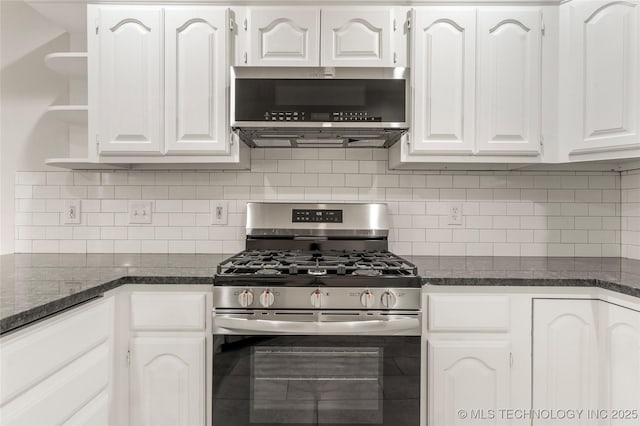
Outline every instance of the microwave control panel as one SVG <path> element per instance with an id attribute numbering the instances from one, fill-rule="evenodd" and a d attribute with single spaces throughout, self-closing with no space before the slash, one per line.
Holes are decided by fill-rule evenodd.
<path id="1" fill-rule="evenodd" d="M 325 112 L 313 112 L 307 113 L 303 111 L 269 111 L 264 113 L 264 117 L 265 121 L 300 121 L 323 122 L 343 122 L 347 121 L 358 122 L 362 122 L 381 121 L 381 117 L 371 116 L 365 111 L 340 111 L 323 113 Z"/>
<path id="2" fill-rule="evenodd" d="M 293 209 L 292 214 L 292 223 L 306 222 L 327 223 L 343 223 L 343 210 L 330 210 L 308 209 Z"/>

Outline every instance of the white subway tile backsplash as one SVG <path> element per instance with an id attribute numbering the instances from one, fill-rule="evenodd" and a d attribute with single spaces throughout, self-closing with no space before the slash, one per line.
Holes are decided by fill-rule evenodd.
<path id="1" fill-rule="evenodd" d="M 245 203 L 250 200 L 315 201 L 374 201 L 387 203 L 391 214 L 390 249 L 402 255 L 491 255 L 556 256 L 563 255 L 610 256 L 640 252 L 640 242 L 636 243 L 640 230 L 640 173 L 626 172 L 622 174 L 603 172 L 392 171 L 387 169 L 386 151 L 374 149 L 252 149 L 252 171 L 189 171 L 19 172 L 16 176 L 16 247 L 18 251 L 106 252 L 211 253 L 240 251 L 244 246 Z M 150 200 L 153 204 L 152 224 L 147 225 L 129 224 L 128 200 Z M 65 225 L 61 222 L 65 199 L 81 201 L 81 224 Z M 223 200 L 228 202 L 228 225 L 211 226 L 211 200 Z M 450 203 L 461 203 L 463 207 L 462 225 L 449 225 Z"/>

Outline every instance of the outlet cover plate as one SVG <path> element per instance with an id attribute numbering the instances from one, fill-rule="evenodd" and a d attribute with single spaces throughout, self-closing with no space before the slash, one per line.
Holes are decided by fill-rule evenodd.
<path id="1" fill-rule="evenodd" d="M 463 225 L 463 208 L 462 203 L 450 203 L 448 206 L 448 225 Z"/>
<path id="2" fill-rule="evenodd" d="M 211 224 L 218 225 L 227 225 L 228 208 L 228 204 L 226 200 L 215 200 L 211 202 Z"/>

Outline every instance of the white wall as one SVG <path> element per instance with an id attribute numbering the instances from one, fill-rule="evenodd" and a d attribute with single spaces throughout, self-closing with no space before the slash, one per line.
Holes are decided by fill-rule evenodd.
<path id="1" fill-rule="evenodd" d="M 640 169 L 621 173 L 621 198 L 622 202 L 621 209 L 621 225 L 622 233 L 621 237 L 622 247 L 622 256 L 640 260 Z"/>
<path id="2" fill-rule="evenodd" d="M 16 186 L 18 231 L 16 252 L 135 252 L 230 253 L 244 248 L 245 203 L 249 200 L 386 201 L 391 209 L 390 249 L 402 255 L 601 256 L 620 256 L 620 175 L 616 172 L 420 172 L 387 171 L 386 151 L 367 149 L 253 149 L 251 172 L 78 172 L 18 173 Z M 152 225 L 129 225 L 127 212 L 129 200 L 153 200 L 154 210 Z M 229 222 L 227 226 L 210 226 L 210 200 L 225 199 L 229 201 Z M 61 219 L 65 199 L 81 199 L 81 225 L 64 225 Z M 464 225 L 448 225 L 447 212 L 450 203 L 462 203 Z"/>
<path id="3" fill-rule="evenodd" d="M 64 155 L 68 145 L 68 129 L 66 125 L 45 115 L 47 106 L 56 102 L 63 103 L 68 94 L 68 82 L 44 66 L 43 58 L 48 53 L 68 50 L 68 38 L 63 29 L 54 26 L 22 1 L 2 0 L 0 4 L 0 191 L 0 253 L 11 253 L 14 249 L 14 193 L 15 173 L 19 170 L 45 170 L 44 158 Z"/>

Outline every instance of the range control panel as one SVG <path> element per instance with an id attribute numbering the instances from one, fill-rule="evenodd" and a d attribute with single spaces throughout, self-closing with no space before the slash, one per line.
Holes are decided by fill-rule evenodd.
<path id="1" fill-rule="evenodd" d="M 342 121 L 355 121 L 359 122 L 374 121 L 381 121 L 382 117 L 369 115 L 369 113 L 365 111 L 350 111 L 326 112 L 315 112 L 293 111 L 268 111 L 264 113 L 264 121 L 304 121 L 319 122 Z"/>
<path id="2" fill-rule="evenodd" d="M 304 222 L 327 223 L 343 223 L 343 210 L 329 210 L 307 209 L 292 209 L 292 222 Z"/>

